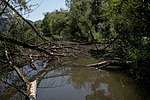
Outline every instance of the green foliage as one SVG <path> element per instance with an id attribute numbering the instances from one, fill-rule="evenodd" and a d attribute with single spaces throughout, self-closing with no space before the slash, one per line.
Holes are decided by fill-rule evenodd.
<path id="1" fill-rule="evenodd" d="M 149 50 L 150 28 L 149 29 L 150 23 L 150 1 L 148 0 L 85 0 L 66 0 L 66 4 L 69 8 L 69 10 L 65 12 L 64 16 L 62 18 L 58 18 L 59 14 L 55 12 L 50 13 L 46 16 L 44 20 L 49 20 L 48 24 L 45 24 L 45 30 L 49 30 L 47 32 L 51 33 L 51 35 L 58 35 L 58 34 L 63 38 L 70 40 L 73 40 L 93 42 L 96 41 L 104 43 L 109 43 L 111 44 L 110 48 L 116 56 L 126 60 L 130 60 L 134 62 L 134 67 L 140 70 L 142 69 L 140 68 L 147 69 L 148 63 L 150 54 Z M 55 17 L 52 17 L 53 13 L 55 13 Z M 59 30 L 61 29 L 61 32 L 56 31 Z M 112 44 L 110 43 L 114 40 L 115 40 Z M 145 62 L 146 65 L 142 64 Z M 62 13 L 64 12 L 59 12 Z M 51 24 L 49 23 L 52 22 Z M 140 67 L 143 66 L 145 67 Z"/>
<path id="2" fill-rule="evenodd" d="M 109 25 L 106 20 L 105 16 L 101 15 L 104 13 L 103 3 L 105 2 L 102 0 L 94 0 L 96 1 L 88 0 L 67 0 L 66 3 L 67 7 L 68 6 L 69 11 L 63 11 L 65 10 L 50 12 L 52 13 L 46 13 L 42 25 L 42 30 L 45 35 L 53 38 L 54 39 L 53 35 L 61 37 L 64 39 L 70 40 L 83 41 L 93 42 L 94 41 L 101 41 L 98 37 L 104 38 L 101 36 L 108 37 L 109 37 Z"/>
<path id="3" fill-rule="evenodd" d="M 69 10 L 57 10 L 53 12 L 45 13 L 45 16 L 41 23 L 35 23 L 36 28 L 40 31 L 41 30 L 44 35 L 48 38 L 52 40 L 59 40 L 61 39 L 66 40 L 70 40 L 84 42 L 94 42 L 109 43 L 111 44 L 109 49 L 113 52 L 116 56 L 126 60 L 130 60 L 134 62 L 134 68 L 139 70 L 143 69 L 143 72 L 149 71 L 148 63 L 150 59 L 150 27 L 149 29 L 150 23 L 150 0 L 66 0 L 66 4 Z M 4 35 L 22 41 L 32 44 L 36 44 L 40 42 L 40 39 L 35 39 L 36 35 L 29 27 L 28 25 L 21 21 L 12 13 L 10 15 L 16 18 L 8 21 L 14 24 L 15 28 L 13 28 L 6 32 Z M 19 5 L 20 9 L 19 11 L 29 9 L 29 6 L 26 5 L 26 0 L 9 0 L 13 6 Z M 4 7 L 2 0 L 1 0 L 0 13 Z M 111 41 L 116 40 L 113 42 Z"/>
<path id="4" fill-rule="evenodd" d="M 15 65 L 19 63 L 20 63 L 21 60 L 23 61 L 25 60 L 20 56 L 15 54 L 20 54 L 21 50 L 22 52 L 22 47 L 17 45 L 13 42 L 13 40 L 20 41 L 20 43 L 24 43 L 32 45 L 32 44 L 34 45 L 42 42 L 41 41 L 41 40 L 33 30 L 31 30 L 31 26 L 30 26 L 22 20 L 21 15 L 26 12 L 27 13 L 29 9 L 30 11 L 30 6 L 26 4 L 30 1 L 25 0 L 0 0 L 0 34 L 1 38 L 0 45 L 0 67 L 1 71 L 10 69 L 8 61 L 7 57 L 6 59 L 5 50 L 9 51 L 8 52 L 10 57 L 10 61 L 11 59 Z M 6 37 L 8 39 L 10 40 L 8 41 L 6 41 L 2 39 Z M 31 23 L 32 23 L 32 21 L 28 21 Z M 22 59 L 20 60 L 16 60 L 19 59 L 17 58 Z M 20 15 L 18 18 L 19 13 Z M 39 25 L 35 26 L 38 27 L 38 26 Z M 6 1 L 10 1 L 8 2 Z M 8 5 L 6 4 L 8 3 Z M 7 8 L 6 6 L 7 5 Z"/>
<path id="5" fill-rule="evenodd" d="M 150 44 L 149 40 L 150 36 L 150 27 L 149 29 L 150 23 L 150 17 L 149 19 L 150 11 L 150 1 L 148 0 L 110 0 L 108 3 L 108 5 L 105 5 L 105 7 L 107 11 L 107 17 L 108 17 L 111 28 L 111 34 L 113 34 L 118 35 L 121 40 L 121 47 L 123 50 L 124 58 L 128 60 L 134 61 L 133 66 L 132 66 L 135 72 L 135 76 L 143 80 L 143 79 L 148 81 L 148 79 L 146 79 L 150 76 L 149 72 L 150 72 L 149 62 L 150 62 Z M 118 45 L 116 48 L 119 47 Z"/>
<path id="6" fill-rule="evenodd" d="M 63 31 L 66 23 L 67 18 L 66 17 L 66 11 L 54 11 L 56 12 L 48 13 L 45 14 L 45 18 L 43 20 L 42 25 L 41 23 L 42 32 L 47 36 L 54 38 L 53 35 L 58 35 L 59 37 L 62 33 L 62 29 Z"/>

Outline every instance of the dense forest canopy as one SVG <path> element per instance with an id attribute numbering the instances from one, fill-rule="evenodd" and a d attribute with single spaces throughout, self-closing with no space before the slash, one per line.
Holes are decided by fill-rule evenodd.
<path id="1" fill-rule="evenodd" d="M 103 48 L 99 48 L 99 52 L 103 51 L 107 51 L 111 52 L 111 56 L 119 58 L 123 60 L 132 61 L 132 72 L 134 77 L 141 80 L 146 83 L 150 83 L 149 79 L 150 75 L 150 22 L 150 0 L 66 0 L 66 6 L 69 8 L 66 10 L 62 9 L 51 12 L 46 12 L 43 20 L 35 23 L 24 18 L 22 14 L 29 14 L 33 6 L 27 3 L 31 1 L 21 0 L 0 0 L 0 64 L 2 65 L 0 68 L 0 73 L 5 74 L 1 71 L 11 70 L 14 67 L 7 67 L 10 66 L 16 65 L 19 67 L 23 65 L 22 63 L 30 62 L 30 59 L 25 59 L 20 55 L 26 51 L 31 50 L 39 52 L 39 54 L 53 56 L 52 50 L 46 50 L 42 47 L 39 47 L 41 43 L 45 43 L 45 41 L 56 41 L 58 40 L 79 42 L 82 43 L 105 44 Z M 10 54 L 6 56 L 6 50 Z M 29 48 L 27 50 L 23 48 Z"/>
<path id="2" fill-rule="evenodd" d="M 133 69 L 134 69 L 137 76 L 141 79 L 146 76 L 149 77 L 149 73 L 150 69 L 149 65 L 150 57 L 150 40 L 150 27 L 149 29 L 150 23 L 150 1 L 148 0 L 66 0 L 66 4 L 68 8 L 68 10 L 59 10 L 52 12 L 46 13 L 41 25 L 42 31 L 48 36 L 54 39 L 59 40 L 63 39 L 64 40 L 68 40 L 81 42 L 98 43 L 96 42 L 109 44 L 111 45 L 106 46 L 105 50 L 113 51 L 116 54 L 113 56 L 121 57 L 122 59 L 129 60 L 133 61 Z"/>

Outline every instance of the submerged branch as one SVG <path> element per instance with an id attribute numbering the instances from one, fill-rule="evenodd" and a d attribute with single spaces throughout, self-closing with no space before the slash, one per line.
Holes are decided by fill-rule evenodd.
<path id="1" fill-rule="evenodd" d="M 39 78 L 43 79 L 41 80 L 53 78 L 62 77 L 68 75 L 68 73 L 65 73 L 61 74 L 57 74 L 52 76 L 40 77 Z"/>

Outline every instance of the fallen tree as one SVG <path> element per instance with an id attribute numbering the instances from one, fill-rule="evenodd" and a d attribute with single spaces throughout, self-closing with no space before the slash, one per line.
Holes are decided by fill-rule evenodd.
<path id="1" fill-rule="evenodd" d="M 10 71 L 15 70 L 19 77 L 23 83 L 22 87 L 25 87 L 25 93 L 21 90 L 15 86 L 12 85 L 2 80 L 4 83 L 14 88 L 25 96 L 27 100 L 29 99 L 32 100 L 36 100 L 36 90 L 38 79 L 31 80 L 25 75 L 21 69 L 22 65 L 21 67 L 20 62 L 25 60 L 28 59 L 29 59 L 29 61 L 27 60 L 27 64 L 30 64 L 30 68 L 31 67 L 38 72 L 41 69 L 37 67 L 39 66 L 34 66 L 33 61 L 34 61 L 32 57 L 33 56 L 33 52 L 35 53 L 38 52 L 37 57 L 42 56 L 47 58 L 45 59 L 54 59 L 54 56 L 65 56 L 65 54 L 61 53 L 62 54 L 57 54 L 54 52 L 52 52 L 51 45 L 48 44 L 52 43 L 46 39 L 46 38 L 42 36 L 43 34 L 36 29 L 36 28 L 29 20 L 25 19 L 19 11 L 18 9 L 20 8 L 25 11 L 27 10 L 26 1 L 21 0 L 21 1 L 6 0 L 2 0 L 0 3 L 1 8 L 2 8 L 0 12 L 0 17 L 4 18 L 6 17 L 9 21 L 10 19 L 10 27 L 6 30 L 8 31 L 1 31 L 0 34 L 0 41 L 1 53 L 1 57 L 0 62 L 1 62 L 7 65 L 8 66 L 1 67 L 0 69 L 2 69 L 5 71 L 0 70 L 2 74 L 6 72 L 12 70 Z M 32 39 L 35 39 L 38 41 L 37 44 L 35 40 L 33 42 L 35 41 L 35 43 L 31 43 L 28 38 L 30 37 L 23 37 L 28 39 L 29 40 L 23 39 L 19 39 L 20 35 L 24 35 L 25 32 L 27 36 L 27 32 L 26 31 L 16 32 L 20 30 L 21 29 L 17 29 L 17 25 L 16 27 L 12 19 L 16 18 L 15 19 L 17 20 L 18 17 L 19 21 L 15 21 L 18 24 L 20 20 L 24 21 L 33 31 L 35 34 L 36 35 L 32 36 Z M 41 44 L 47 44 L 47 47 L 50 49 L 46 49 L 39 44 L 39 42 L 45 42 Z M 20 54 L 30 56 L 28 57 L 21 57 Z M 14 27 L 16 30 L 11 31 Z M 28 32 L 29 35 L 34 33 L 32 33 Z M 7 25 L 9 23 L 2 23 Z M 26 6 L 26 10 L 25 8 L 23 9 L 24 6 Z M 27 51 L 23 52 L 25 48 L 26 50 Z M 58 46 L 54 46 L 58 48 L 60 47 Z M 32 50 L 32 52 L 27 52 L 31 50 Z M 23 31 L 22 27 L 18 27 L 22 29 Z M 24 23 L 22 26 L 24 27 Z M 14 18 L 10 18 L 13 17 L 15 17 Z M 41 38 L 40 39 L 40 40 L 37 39 Z M 40 41 L 43 40 L 45 41 Z M 20 51 L 19 49 L 20 47 Z"/>
<path id="2" fill-rule="evenodd" d="M 112 60 L 106 60 L 104 61 L 100 61 L 102 62 L 91 64 L 85 66 L 90 67 L 95 67 L 99 69 L 106 68 L 109 66 L 109 68 L 114 68 L 114 66 L 119 66 L 121 68 L 125 69 L 129 69 L 131 62 L 132 61 L 126 61 Z M 113 67 L 110 67 L 111 66 Z"/>

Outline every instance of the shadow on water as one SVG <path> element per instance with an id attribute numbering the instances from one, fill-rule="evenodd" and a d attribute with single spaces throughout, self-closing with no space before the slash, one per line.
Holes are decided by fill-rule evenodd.
<path id="1" fill-rule="evenodd" d="M 105 50 L 98 50 L 90 49 L 89 52 L 90 53 L 92 57 L 100 59 L 99 58 L 105 57 L 104 56 L 105 54 L 109 52 Z"/>

